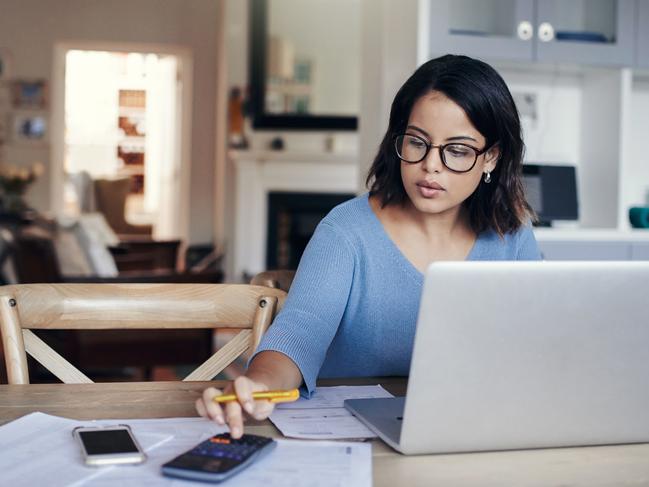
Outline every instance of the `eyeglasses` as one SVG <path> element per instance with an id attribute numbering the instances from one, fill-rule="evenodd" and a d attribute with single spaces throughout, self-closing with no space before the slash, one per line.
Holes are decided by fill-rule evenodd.
<path id="1" fill-rule="evenodd" d="M 396 152 L 400 159 L 407 163 L 418 163 L 425 159 L 432 148 L 438 148 L 441 159 L 444 165 L 450 170 L 457 173 L 462 173 L 470 171 L 475 166 L 478 156 L 484 153 L 489 149 L 488 147 L 480 150 L 465 144 L 459 143 L 453 143 L 438 145 L 431 144 L 421 137 L 411 134 L 403 134 L 395 137 L 395 146 Z"/>

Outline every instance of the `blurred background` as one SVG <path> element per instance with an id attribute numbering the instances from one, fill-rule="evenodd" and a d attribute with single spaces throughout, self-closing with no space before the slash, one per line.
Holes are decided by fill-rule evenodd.
<path id="1" fill-rule="evenodd" d="M 649 157 L 645 142 L 649 132 L 649 0 L 111 0 L 0 0 L 0 261 L 2 282 L 248 282 L 264 271 L 258 282 L 289 288 L 294 269 L 317 223 L 333 206 L 364 191 L 365 176 L 387 125 L 390 103 L 401 84 L 424 61 L 447 53 L 464 54 L 490 62 L 504 77 L 518 105 L 527 146 L 524 177 L 528 198 L 541 217 L 536 234 L 546 259 L 649 260 Z M 202 334 L 189 344 L 210 351 L 216 338 Z M 159 364 L 153 358 L 142 367 Z"/>

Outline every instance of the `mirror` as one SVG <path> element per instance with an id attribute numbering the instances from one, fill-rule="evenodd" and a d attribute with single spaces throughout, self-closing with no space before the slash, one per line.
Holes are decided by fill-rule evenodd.
<path id="1" fill-rule="evenodd" d="M 333 130 L 356 130 L 360 104 L 360 0 L 251 0 L 251 44 L 250 89 L 253 127 L 257 129 Z"/>

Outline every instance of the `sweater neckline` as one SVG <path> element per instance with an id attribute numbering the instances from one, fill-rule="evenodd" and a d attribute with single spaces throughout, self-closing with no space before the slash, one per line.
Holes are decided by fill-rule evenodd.
<path id="1" fill-rule="evenodd" d="M 377 229 L 382 239 L 390 250 L 391 254 L 401 266 L 405 268 L 418 282 L 422 282 L 424 276 L 404 254 L 388 234 L 383 225 L 373 210 L 369 202 L 369 192 L 363 196 L 366 211 L 370 213 L 370 220 Z M 481 243 L 483 235 L 479 234 L 465 259 L 466 261 L 475 260 L 480 251 Z"/>

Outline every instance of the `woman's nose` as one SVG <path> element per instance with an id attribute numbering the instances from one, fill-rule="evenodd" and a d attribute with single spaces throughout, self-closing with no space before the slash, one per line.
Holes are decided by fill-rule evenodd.
<path id="1" fill-rule="evenodd" d="M 432 146 L 430 150 L 422 162 L 422 169 L 427 172 L 440 172 L 443 166 L 444 166 L 439 148 Z"/>

